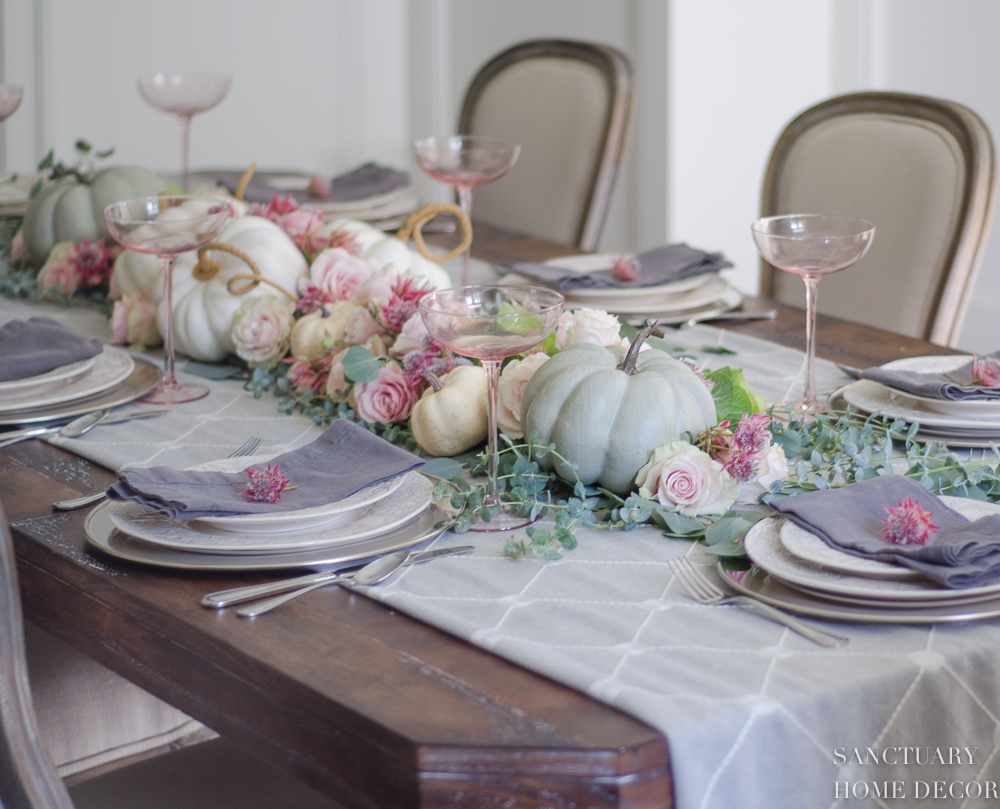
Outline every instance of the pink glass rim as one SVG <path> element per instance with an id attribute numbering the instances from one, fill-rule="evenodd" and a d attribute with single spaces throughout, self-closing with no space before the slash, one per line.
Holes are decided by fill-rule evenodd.
<path id="1" fill-rule="evenodd" d="M 178 205 L 190 200 L 198 200 L 211 201 L 219 207 L 204 214 L 190 217 L 181 221 L 191 222 L 211 218 L 224 212 L 232 212 L 232 204 L 227 200 L 222 198 L 203 195 L 167 195 L 163 196 L 142 197 L 114 202 L 105 207 L 102 212 L 105 219 L 109 219 L 122 224 L 148 224 L 154 220 L 146 218 L 135 219 L 117 215 L 112 209 L 120 207 L 124 208 L 133 203 L 149 203 L 153 201 L 175 203 L 174 205 L 160 206 L 160 211 Z"/>
<path id="2" fill-rule="evenodd" d="M 520 144 L 514 142 L 487 136 L 471 135 L 454 135 L 450 136 L 434 136 L 416 141 L 413 145 L 414 152 L 445 152 L 456 153 L 462 151 L 494 151 L 519 149 Z"/>
<path id="3" fill-rule="evenodd" d="M 856 217 L 842 215 L 820 214 L 786 214 L 761 218 L 751 224 L 751 229 L 755 234 L 772 239 L 779 239 L 792 241 L 822 238 L 857 238 L 873 232 L 876 226 L 870 221 Z M 823 231 L 804 232 L 799 234 L 779 233 L 770 230 L 770 225 L 796 220 L 817 224 L 821 222 L 834 225 L 837 232 Z"/>
<path id="4" fill-rule="evenodd" d="M 192 71 L 159 71 L 142 76 L 138 81 L 141 89 L 143 83 L 155 83 L 159 86 L 171 86 L 176 87 L 185 82 L 192 81 L 205 84 L 212 83 L 231 85 L 232 78 L 229 74 Z M 161 78 L 167 80 L 161 82 Z"/>
<path id="5" fill-rule="evenodd" d="M 453 317 L 482 317 L 482 315 L 457 313 L 451 310 L 435 308 L 434 303 L 447 301 L 464 301 L 471 296 L 481 301 L 482 297 L 481 292 L 485 290 L 495 290 L 502 293 L 506 291 L 517 291 L 526 296 L 536 296 L 534 302 L 539 303 L 541 308 L 529 314 L 538 315 L 564 305 L 566 299 L 561 294 L 548 288 L 510 285 L 472 285 L 461 287 L 455 287 L 435 290 L 423 296 L 419 302 L 419 308 L 430 313 L 444 314 Z M 448 293 L 464 293 L 460 295 L 448 295 Z"/>

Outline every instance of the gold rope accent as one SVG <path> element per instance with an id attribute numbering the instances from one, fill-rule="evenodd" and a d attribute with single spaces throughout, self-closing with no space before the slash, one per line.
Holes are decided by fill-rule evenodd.
<path id="1" fill-rule="evenodd" d="M 198 250 L 198 261 L 192 270 L 192 274 L 195 279 L 202 281 L 209 281 L 218 273 L 221 268 L 220 264 L 207 256 L 208 250 L 216 250 L 230 253 L 245 262 L 251 269 L 251 273 L 238 274 L 229 279 L 227 286 L 228 291 L 234 295 L 242 295 L 254 289 L 262 282 L 270 285 L 294 301 L 298 300 L 297 296 L 293 295 L 281 286 L 261 275 L 254 261 L 245 253 L 232 245 L 216 242 L 211 242 Z M 239 282 L 245 282 L 241 286 Z"/>
<path id="2" fill-rule="evenodd" d="M 242 201 L 246 190 L 256 169 L 256 163 L 252 163 L 243 175 L 236 189 L 234 196 L 236 200 Z"/>
<path id="3" fill-rule="evenodd" d="M 433 203 L 424 205 L 411 213 L 407 218 L 403 226 L 396 234 L 396 238 L 405 243 L 412 237 L 420 253 L 426 258 L 434 262 L 443 263 L 465 252 L 471 245 L 473 238 L 472 224 L 467 214 L 457 205 L 450 203 Z M 446 255 L 438 255 L 428 251 L 422 233 L 422 227 L 442 211 L 455 215 L 463 232 L 463 238 L 460 244 Z"/>

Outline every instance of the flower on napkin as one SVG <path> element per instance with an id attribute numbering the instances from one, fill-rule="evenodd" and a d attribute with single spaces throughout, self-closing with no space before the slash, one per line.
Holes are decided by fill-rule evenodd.
<path id="1" fill-rule="evenodd" d="M 661 505 L 674 506 L 685 516 L 712 515 L 723 515 L 733 504 L 739 492 L 738 485 L 718 461 L 713 460 L 709 455 L 685 441 L 675 441 L 654 450 L 648 463 L 640 469 L 635 480 L 640 496 L 650 500 L 657 500 Z"/>
<path id="2" fill-rule="evenodd" d="M 265 502 L 273 504 L 280 499 L 282 492 L 297 487 L 288 485 L 291 479 L 281 476 L 278 463 L 273 468 L 269 463 L 264 470 L 249 468 L 245 470 L 249 479 L 248 488 L 238 494 L 241 496 L 248 496 L 248 502 Z"/>
<path id="3" fill-rule="evenodd" d="M 988 356 L 982 356 L 974 355 L 972 363 L 971 372 L 976 384 L 986 387 L 997 387 L 1000 380 L 1000 362 L 995 358 Z"/>
<path id="4" fill-rule="evenodd" d="M 896 508 L 884 506 L 889 517 L 879 521 L 885 524 L 880 538 L 884 541 L 894 544 L 901 545 L 914 544 L 925 545 L 930 535 L 941 528 L 932 522 L 933 511 L 924 511 L 918 503 L 913 500 L 911 495 L 904 500 L 899 500 Z"/>
<path id="5" fill-rule="evenodd" d="M 612 274 L 614 278 L 620 281 L 627 282 L 635 281 L 638 276 L 638 268 L 636 262 L 627 258 L 623 254 L 615 260 L 613 267 Z"/>

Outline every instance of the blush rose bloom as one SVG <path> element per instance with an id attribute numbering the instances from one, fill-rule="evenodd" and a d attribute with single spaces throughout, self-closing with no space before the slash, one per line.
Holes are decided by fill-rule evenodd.
<path id="1" fill-rule="evenodd" d="M 156 314 L 156 307 L 149 296 L 140 291 L 116 300 L 110 322 L 113 344 L 130 345 L 140 344 L 146 347 L 161 345 L 162 341 L 155 322 Z"/>
<path id="2" fill-rule="evenodd" d="M 395 286 L 398 280 L 398 274 L 394 269 L 384 268 L 374 273 L 361 284 L 354 298 L 355 302 L 363 306 L 367 306 L 374 303 L 379 306 L 384 306 L 393 298 Z"/>
<path id="3" fill-rule="evenodd" d="M 521 423 L 521 404 L 525 388 L 537 369 L 550 358 L 544 353 L 536 353 L 510 363 L 505 366 L 499 380 L 497 419 L 500 430 L 511 438 L 523 438 Z"/>
<path id="4" fill-rule="evenodd" d="M 384 334 L 385 330 L 372 315 L 366 307 L 360 306 L 350 314 L 344 328 L 344 339 L 348 345 L 361 345 L 373 336 Z"/>
<path id="5" fill-rule="evenodd" d="M 252 367 L 274 367 L 289 349 L 293 306 L 268 295 L 254 297 L 244 303 L 234 314 L 231 337 L 236 347 L 236 353 Z"/>
<path id="6" fill-rule="evenodd" d="M 620 324 L 617 317 L 605 311 L 585 308 L 563 313 L 556 329 L 556 345 L 560 350 L 575 343 L 586 342 L 601 346 L 618 345 L 621 339 Z"/>
<path id="7" fill-rule="evenodd" d="M 388 354 L 400 360 L 413 350 L 424 350 L 424 340 L 430 335 L 418 310 L 405 322 L 391 349 Z"/>
<path id="8" fill-rule="evenodd" d="M 391 423 L 406 420 L 409 416 L 413 405 L 417 399 L 417 392 L 407 381 L 400 366 L 395 361 L 391 361 L 379 371 L 378 377 L 374 381 L 366 383 L 359 383 L 355 386 L 354 395 L 357 414 L 368 423 L 383 422 Z"/>
<path id="9" fill-rule="evenodd" d="M 65 294 L 69 293 L 80 285 L 82 280 L 75 258 L 75 246 L 72 242 L 64 241 L 56 244 L 50 252 L 45 263 L 38 273 L 36 283 L 44 291 L 56 289 Z"/>
<path id="10" fill-rule="evenodd" d="M 667 506 L 675 506 L 684 516 L 723 515 L 734 503 L 739 492 L 739 486 L 718 462 L 702 451 L 685 441 L 675 441 L 654 450 L 648 463 L 639 470 L 636 479 L 640 496 Z"/>
<path id="11" fill-rule="evenodd" d="M 23 227 L 16 232 L 12 241 L 10 249 L 10 258 L 14 263 L 21 264 L 29 258 L 26 246 L 24 242 Z"/>
<path id="12" fill-rule="evenodd" d="M 326 249 L 320 252 L 310 266 L 309 279 L 300 279 L 300 293 L 303 286 L 310 284 L 329 294 L 336 301 L 353 299 L 362 283 L 372 275 L 374 270 L 367 262 L 355 256 L 344 248 L 336 247 Z"/>

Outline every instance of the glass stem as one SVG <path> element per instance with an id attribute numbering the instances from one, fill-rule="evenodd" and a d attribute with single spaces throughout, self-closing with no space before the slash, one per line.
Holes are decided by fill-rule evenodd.
<path id="1" fill-rule="evenodd" d="M 496 504 L 500 502 L 498 487 L 498 455 L 499 457 L 497 426 L 498 387 L 502 361 L 481 359 L 487 378 L 488 432 L 488 478 L 486 502 L 490 504 Z"/>
<path id="2" fill-rule="evenodd" d="M 810 412 L 815 409 L 816 401 L 815 361 L 815 335 L 817 295 L 820 275 L 802 275 L 806 290 L 806 366 L 802 407 L 803 411 Z"/>
<path id="3" fill-rule="evenodd" d="M 180 115 L 182 146 L 182 186 L 186 194 L 190 191 L 189 182 L 189 150 L 191 115 Z"/>
<path id="4" fill-rule="evenodd" d="M 464 212 L 468 215 L 471 221 L 474 186 L 458 186 L 458 191 L 460 206 Z M 470 283 L 470 268 L 471 246 L 463 253 L 463 263 L 462 286 L 468 286 Z"/>
<path id="5" fill-rule="evenodd" d="M 163 336 L 164 342 L 164 375 L 159 387 L 166 388 L 177 387 L 173 339 L 172 279 L 172 269 L 175 257 L 162 255 L 159 258 L 162 271 L 163 291 L 162 303 L 165 307 L 165 328 Z"/>

